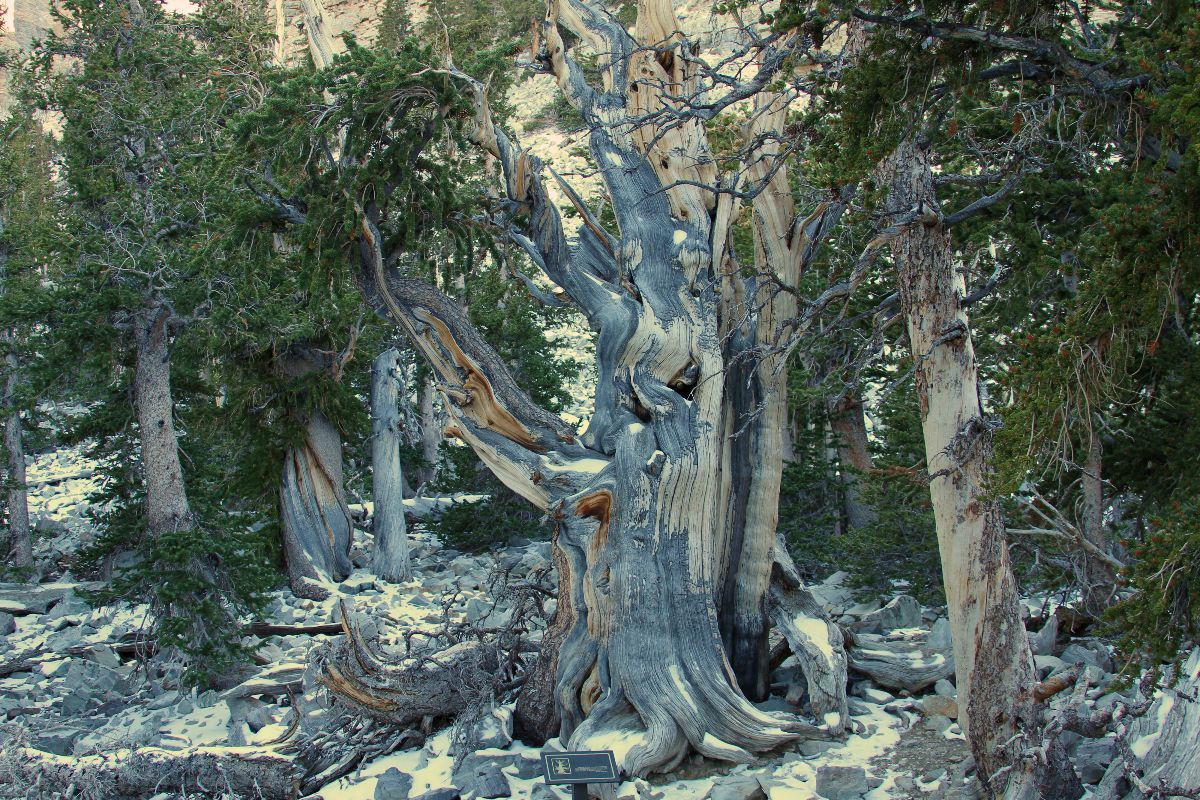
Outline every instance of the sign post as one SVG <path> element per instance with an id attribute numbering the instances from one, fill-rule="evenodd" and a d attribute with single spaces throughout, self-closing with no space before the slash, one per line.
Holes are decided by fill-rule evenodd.
<path id="1" fill-rule="evenodd" d="M 545 780 L 548 785 L 572 785 L 573 800 L 587 800 L 587 785 L 593 783 L 619 783 L 620 779 L 613 751 L 577 751 L 573 752 L 542 752 L 542 761 Z"/>

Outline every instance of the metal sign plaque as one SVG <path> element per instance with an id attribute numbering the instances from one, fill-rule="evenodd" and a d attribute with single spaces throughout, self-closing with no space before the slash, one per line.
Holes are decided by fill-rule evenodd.
<path id="1" fill-rule="evenodd" d="M 613 751 L 578 751 L 576 752 L 550 752 L 541 754 L 546 784 L 569 784 L 616 783 L 620 782 Z"/>

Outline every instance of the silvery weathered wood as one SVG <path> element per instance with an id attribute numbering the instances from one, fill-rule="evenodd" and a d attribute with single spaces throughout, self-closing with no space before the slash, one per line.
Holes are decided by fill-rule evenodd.
<path id="1" fill-rule="evenodd" d="M 1149 800 L 1160 797 L 1200 797 L 1200 648 L 1195 648 L 1185 662 L 1174 685 L 1163 690 L 1145 713 L 1121 724 L 1118 729 L 1118 752 L 1093 796 L 1098 800 Z"/>
<path id="2" fill-rule="evenodd" d="M 854 635 L 854 643 L 848 650 L 849 665 L 853 670 L 867 675 L 882 686 L 916 692 L 954 674 L 954 658 L 951 653 L 928 647 L 923 637 L 915 639 L 889 639 L 883 635 L 860 633 Z"/>
<path id="3" fill-rule="evenodd" d="M 388 581 L 403 581 L 412 576 L 403 501 L 404 487 L 399 452 L 401 441 L 399 403 L 399 351 L 392 348 L 378 355 L 373 363 L 371 402 L 372 432 L 372 479 L 374 510 L 372 521 L 373 543 L 371 566 L 376 575 Z"/>
<path id="4" fill-rule="evenodd" d="M 828 726 L 832 734 L 840 733 L 848 723 L 847 674 L 847 659 L 844 636 L 840 627 L 827 618 L 820 604 L 806 588 L 780 537 L 777 541 L 770 594 L 772 622 L 785 638 L 793 654 L 797 657 L 806 680 L 809 699 L 814 716 Z"/>
<path id="5" fill-rule="evenodd" d="M 350 552 L 352 537 L 352 523 L 343 488 L 342 444 L 339 431 L 315 408 L 307 415 L 305 441 L 286 450 L 281 477 L 280 506 L 285 562 L 293 593 L 303 598 L 322 599 L 328 596 L 330 583 L 342 580 L 351 573 Z M 287 377 L 297 378 L 332 367 L 333 359 L 329 354 L 304 347 L 297 347 L 279 357 L 278 366 Z"/>

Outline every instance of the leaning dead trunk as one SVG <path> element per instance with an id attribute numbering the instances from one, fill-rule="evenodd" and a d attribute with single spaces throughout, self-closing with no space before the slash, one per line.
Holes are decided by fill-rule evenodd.
<path id="1" fill-rule="evenodd" d="M 1032 655 L 1021 616 L 1019 597 L 1008 554 L 1003 515 L 999 502 L 986 494 L 992 456 L 991 429 L 980 402 L 976 364 L 966 310 L 960 301 L 967 295 L 962 274 L 956 269 L 949 232 L 942 224 L 927 150 L 905 140 L 892 155 L 889 205 L 894 215 L 911 217 L 892 242 L 901 301 L 913 356 L 935 521 L 952 634 L 961 721 L 984 784 L 991 794 L 1015 797 L 1058 797 L 1058 786 L 1040 786 L 1045 773 L 1044 756 L 1033 751 L 1042 741 L 1040 711 L 1032 693 L 1036 682 Z M 1051 752 L 1050 761 L 1062 754 Z"/>
<path id="2" fill-rule="evenodd" d="M 280 497 L 285 561 L 292 590 L 298 596 L 321 600 L 329 595 L 328 584 L 345 579 L 352 570 L 349 555 L 352 542 L 352 523 L 343 488 L 342 446 L 340 432 L 317 409 L 307 414 L 305 442 L 289 449 L 285 455 L 281 481 Z M 286 374 L 298 377 L 326 366 L 318 355 L 305 351 L 282 358 L 281 365 Z"/>
<path id="3" fill-rule="evenodd" d="M 379 354 L 373 363 L 371 405 L 372 427 L 372 477 L 374 510 L 372 524 L 374 536 L 371 566 L 378 577 L 395 582 L 406 580 L 411 576 L 408 541 L 403 504 L 404 487 L 399 452 L 401 442 L 400 417 L 398 406 L 399 372 L 399 351 L 393 348 Z"/>
<path id="4" fill-rule="evenodd" d="M 33 564 L 31 530 L 28 508 L 25 459 L 21 418 L 15 403 L 15 395 L 18 378 L 18 360 L 16 354 L 10 349 L 6 356 L 7 372 L 5 379 L 3 403 L 7 415 L 4 426 L 4 442 L 7 459 L 7 507 L 9 518 L 8 532 L 9 538 L 8 557 L 10 565 L 20 568 L 30 568 Z M 13 338 L 11 331 L 4 338 L 11 349 Z"/>
<path id="5" fill-rule="evenodd" d="M 158 537 L 176 531 L 192 529 L 194 522 L 191 515 L 180 463 L 170 379 L 170 327 L 173 312 L 164 303 L 152 302 L 139 312 L 135 321 L 136 365 L 134 379 L 134 394 L 140 441 L 141 458 L 146 492 L 146 504 L 149 530 L 152 536 Z"/>

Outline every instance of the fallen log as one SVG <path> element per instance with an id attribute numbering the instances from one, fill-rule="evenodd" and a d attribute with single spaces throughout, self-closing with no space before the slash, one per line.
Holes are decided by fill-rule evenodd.
<path id="1" fill-rule="evenodd" d="M 954 656 L 942 653 L 928 644 L 927 637 L 897 640 L 874 634 L 855 634 L 853 643 L 848 650 L 849 667 L 855 671 L 866 675 L 882 686 L 895 689 L 903 689 L 914 693 L 954 674 Z"/>
<path id="2" fill-rule="evenodd" d="M 849 720 L 847 692 L 847 660 L 844 635 L 838 625 L 829 620 L 818 601 L 806 587 L 786 549 L 782 537 L 777 537 L 769 596 L 771 621 L 786 641 L 799 663 L 807 684 L 807 690 L 814 716 L 835 734 L 843 731 Z M 797 691 L 789 689 L 789 702 L 798 702 Z"/>
<path id="3" fill-rule="evenodd" d="M 298 689 L 302 684 L 306 665 L 295 663 L 273 665 L 220 694 L 221 700 L 237 699 L 261 695 L 285 695 L 289 689 Z"/>
<path id="4" fill-rule="evenodd" d="M 283 636 L 296 635 L 314 636 L 319 635 L 339 635 L 343 633 L 343 629 L 341 623 L 321 623 L 310 625 L 300 625 L 278 624 L 267 622 L 253 622 L 248 628 L 248 633 L 262 638 L 275 635 Z"/>
<path id="5" fill-rule="evenodd" d="M 66 797 L 82 800 L 130 800 L 160 795 L 165 792 L 193 797 L 236 797 L 242 800 L 287 800 L 295 796 L 297 772 L 291 759 L 273 751 L 247 747 L 208 747 L 185 751 L 174 751 L 155 748 L 124 749 L 82 757 L 59 756 L 27 747 L 5 748 L 6 768 L 0 771 L 0 785 L 7 784 L 31 800 L 49 800 Z"/>

